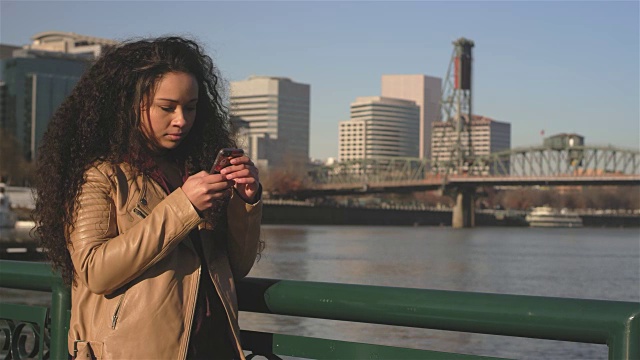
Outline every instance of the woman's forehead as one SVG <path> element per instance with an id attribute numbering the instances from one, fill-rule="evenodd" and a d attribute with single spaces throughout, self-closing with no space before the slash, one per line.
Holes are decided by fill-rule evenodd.
<path id="1" fill-rule="evenodd" d="M 196 78 L 191 74 L 180 72 L 172 72 L 166 74 L 161 78 L 158 81 L 155 88 L 154 99 L 160 99 L 175 100 L 188 98 L 188 100 L 197 99 L 198 91 L 198 84 Z"/>

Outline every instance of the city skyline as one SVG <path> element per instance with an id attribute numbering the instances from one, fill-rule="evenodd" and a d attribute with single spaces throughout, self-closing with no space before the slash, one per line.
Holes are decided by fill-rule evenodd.
<path id="1" fill-rule="evenodd" d="M 464 36 L 474 41 L 474 113 L 512 123 L 512 147 L 542 145 L 542 134 L 580 133 L 590 145 L 615 145 L 635 149 L 640 148 L 640 40 L 637 2 L 455 2 L 451 3 L 433 2 L 192 2 L 176 4 L 161 2 L 108 3 L 104 2 L 20 2 L 3 0 L 0 4 L 0 43 L 25 46 L 35 33 L 52 30 L 65 31 L 118 40 L 134 37 L 176 34 L 193 36 L 203 42 L 228 83 L 245 79 L 252 75 L 280 76 L 311 85 L 311 117 L 310 156 L 323 159 L 338 156 L 338 122 L 349 119 L 349 105 L 359 96 L 381 96 L 380 78 L 388 74 L 420 74 L 441 78 L 445 77 L 455 39 Z"/>

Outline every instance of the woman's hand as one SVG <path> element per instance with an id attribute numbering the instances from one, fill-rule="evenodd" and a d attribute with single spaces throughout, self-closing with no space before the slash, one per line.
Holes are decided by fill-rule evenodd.
<path id="1" fill-rule="evenodd" d="M 235 182 L 234 186 L 237 192 L 246 203 L 254 203 L 258 200 L 257 197 L 259 189 L 259 173 L 257 168 L 247 155 L 235 158 L 230 160 L 231 165 L 226 167 L 221 170 L 221 174 L 225 176 L 227 180 Z"/>
<path id="2" fill-rule="evenodd" d="M 212 207 L 214 200 L 222 199 L 229 196 L 229 189 L 234 185 L 233 181 L 227 179 L 225 175 L 219 174 L 210 174 L 205 171 L 200 172 L 188 177 L 182 186 L 182 189 L 188 198 L 197 210 L 201 212 Z"/>

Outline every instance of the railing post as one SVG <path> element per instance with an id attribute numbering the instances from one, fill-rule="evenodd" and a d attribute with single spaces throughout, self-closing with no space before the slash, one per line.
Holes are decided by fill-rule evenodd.
<path id="1" fill-rule="evenodd" d="M 619 324 L 620 329 L 614 333 L 610 337 L 608 341 L 609 353 L 609 360 L 616 360 L 620 359 L 625 360 L 631 360 L 640 359 L 640 318 L 634 316 L 625 323 L 623 324 Z"/>
<path id="2" fill-rule="evenodd" d="M 59 277 L 52 283 L 52 300 L 50 316 L 51 318 L 51 328 L 50 359 L 68 359 L 69 355 L 67 341 L 67 336 L 69 328 L 69 323 L 68 312 L 71 306 L 71 298 L 69 289 L 62 281 Z"/>

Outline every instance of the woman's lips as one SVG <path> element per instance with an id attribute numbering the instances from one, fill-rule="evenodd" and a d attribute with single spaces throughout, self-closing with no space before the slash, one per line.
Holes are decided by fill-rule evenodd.
<path id="1" fill-rule="evenodd" d="M 183 134 L 182 133 L 179 133 L 175 134 L 167 134 L 167 137 L 170 139 L 168 140 L 176 141 L 180 140 L 183 136 Z"/>

